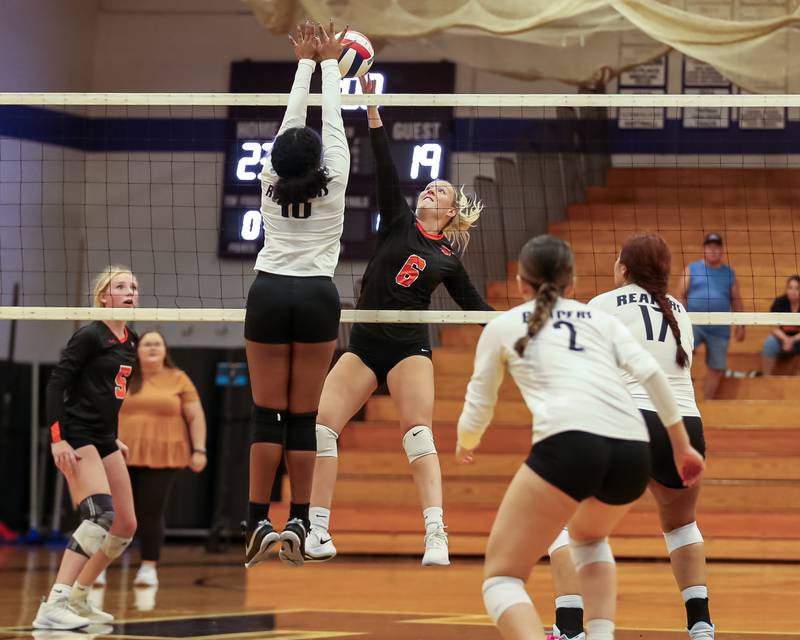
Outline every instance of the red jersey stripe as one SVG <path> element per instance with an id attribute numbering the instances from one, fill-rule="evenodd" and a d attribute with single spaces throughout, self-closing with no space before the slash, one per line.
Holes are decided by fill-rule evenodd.
<path id="1" fill-rule="evenodd" d="M 421 223 L 417 219 L 416 225 L 420 232 L 426 237 L 433 240 L 440 240 L 444 237 L 442 233 L 438 234 L 432 234 L 428 232 L 422 227 Z"/>

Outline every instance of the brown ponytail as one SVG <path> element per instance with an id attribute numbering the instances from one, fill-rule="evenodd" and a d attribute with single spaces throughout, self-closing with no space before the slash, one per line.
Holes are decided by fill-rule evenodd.
<path id="1" fill-rule="evenodd" d="M 665 319 L 666 320 L 677 343 L 676 356 L 676 363 L 682 368 L 687 367 L 689 362 L 688 356 L 682 345 L 681 338 L 681 332 L 676 318 L 673 312 L 671 304 L 664 293 L 654 293 L 652 294 L 659 306 Z"/>
<path id="2" fill-rule="evenodd" d="M 658 305 L 676 341 L 676 362 L 682 369 L 689 365 L 689 358 L 682 345 L 680 328 L 667 295 L 668 280 L 671 267 L 671 253 L 665 241 L 658 234 L 644 233 L 634 235 L 626 240 L 620 253 L 619 261 L 627 270 L 626 278 L 628 282 L 638 285 L 650 294 Z"/>
<path id="3" fill-rule="evenodd" d="M 542 235 L 529 240 L 522 248 L 519 259 L 519 275 L 536 290 L 535 305 L 533 312 L 528 316 L 527 333 L 516 341 L 514 347 L 517 353 L 522 357 L 530 340 L 536 336 L 548 322 L 557 303 L 560 294 L 572 283 L 574 271 L 574 258 L 569 244 L 554 236 Z"/>
<path id="4" fill-rule="evenodd" d="M 535 299 L 535 307 L 533 312 L 529 315 L 527 327 L 527 334 L 516 341 L 514 347 L 518 354 L 522 356 L 528 343 L 531 338 L 535 337 L 544 326 L 550 317 L 558 299 L 559 292 L 557 287 L 554 283 L 546 282 L 539 286 Z"/>

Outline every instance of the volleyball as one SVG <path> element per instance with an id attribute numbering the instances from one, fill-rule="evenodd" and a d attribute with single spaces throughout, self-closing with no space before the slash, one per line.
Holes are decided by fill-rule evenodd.
<path id="1" fill-rule="evenodd" d="M 374 51 L 370 40 L 364 35 L 358 31 L 348 30 L 345 34 L 342 41 L 343 49 L 339 57 L 338 62 L 341 74 L 343 78 L 361 77 L 368 72 L 372 65 L 374 60 Z M 337 39 L 340 35 L 341 34 L 337 34 Z"/>

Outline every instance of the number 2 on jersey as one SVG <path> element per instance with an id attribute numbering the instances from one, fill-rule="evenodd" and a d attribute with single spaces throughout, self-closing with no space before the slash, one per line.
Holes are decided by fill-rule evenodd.
<path id="1" fill-rule="evenodd" d="M 128 365 L 121 365 L 115 379 L 115 388 L 114 392 L 116 398 L 122 400 L 126 397 L 127 387 L 127 379 L 132 372 L 132 367 Z"/>
<path id="2" fill-rule="evenodd" d="M 395 282 L 404 287 L 410 287 L 416 281 L 420 274 L 426 267 L 427 263 L 426 260 L 413 253 L 407 260 L 396 276 Z"/>
<path id="3" fill-rule="evenodd" d="M 562 327 L 566 327 L 569 331 L 570 335 L 570 342 L 569 349 L 573 351 L 577 351 L 579 352 L 584 351 L 584 348 L 577 346 L 577 336 L 576 331 L 574 325 L 570 322 L 561 320 L 553 323 L 553 328 L 558 329 Z"/>
<path id="4" fill-rule="evenodd" d="M 653 324 L 651 320 L 649 307 L 645 305 L 638 305 L 639 307 L 644 321 L 646 338 L 649 342 L 654 340 Z M 667 333 L 668 323 L 662 312 L 661 317 L 661 328 L 660 326 L 658 341 L 661 342 L 665 342 Z"/>

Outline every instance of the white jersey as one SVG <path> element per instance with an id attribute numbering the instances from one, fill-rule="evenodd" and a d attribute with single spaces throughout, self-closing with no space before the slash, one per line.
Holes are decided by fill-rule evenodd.
<path id="1" fill-rule="evenodd" d="M 681 369 L 676 362 L 676 341 L 656 302 L 646 290 L 637 285 L 630 284 L 597 296 L 588 303 L 590 307 L 600 309 L 617 317 L 640 343 L 657 361 L 666 375 L 682 416 L 701 416 L 696 403 L 691 376 L 691 361 L 693 346 L 692 324 L 683 305 L 671 296 L 667 296 L 677 320 L 681 335 L 681 343 L 689 358 L 689 366 Z M 655 407 L 648 394 L 639 382 L 628 374 L 623 372 L 623 378 L 638 407 L 644 410 L 655 411 Z"/>
<path id="2" fill-rule="evenodd" d="M 659 371 L 658 363 L 640 345 L 625 327 L 613 316 L 573 300 L 559 298 L 550 320 L 528 344 L 522 358 L 514 348 L 515 342 L 527 333 L 527 321 L 535 303 L 525 303 L 502 314 L 486 326 L 477 345 L 473 375 L 467 389 L 464 408 L 458 423 L 459 442 L 470 448 L 476 445 L 491 420 L 505 368 L 509 370 L 534 418 L 533 443 L 561 432 L 575 430 L 612 438 L 648 442 L 648 434 L 642 417 L 622 380 L 619 369 L 623 368 L 639 379 L 645 380 Z"/>
<path id="3" fill-rule="evenodd" d="M 281 206 L 272 199 L 274 185 L 278 179 L 269 156 L 260 177 L 262 184 L 262 199 L 261 208 L 265 237 L 264 245 L 256 260 L 255 270 L 282 275 L 299 276 L 333 276 L 338 261 L 343 228 L 345 193 L 349 175 L 350 155 L 341 114 L 340 73 L 336 60 L 321 61 L 322 78 L 322 165 L 327 168 L 329 181 L 323 194 L 304 203 L 297 203 Z M 278 135 L 290 128 L 305 126 L 310 79 L 315 67 L 315 61 L 304 59 L 299 61 L 284 117 Z"/>

